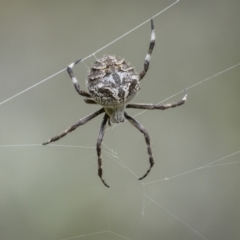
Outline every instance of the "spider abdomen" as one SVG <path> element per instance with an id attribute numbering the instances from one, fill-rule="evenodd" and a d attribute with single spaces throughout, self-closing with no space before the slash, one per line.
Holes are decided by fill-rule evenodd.
<path id="1" fill-rule="evenodd" d="M 87 80 L 87 84 L 89 92 L 92 98 L 99 104 L 105 107 L 111 107 L 115 108 L 123 105 L 132 100 L 140 89 L 139 84 L 139 76 L 138 74 L 130 64 L 127 64 L 124 59 L 113 56 L 108 55 L 104 55 L 103 57 L 97 60 L 91 68 Z"/>

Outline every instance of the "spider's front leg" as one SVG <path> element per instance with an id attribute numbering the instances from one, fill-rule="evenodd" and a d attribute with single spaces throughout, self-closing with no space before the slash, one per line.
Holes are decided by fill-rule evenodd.
<path id="1" fill-rule="evenodd" d="M 101 145 L 103 138 L 105 130 L 106 124 L 109 118 L 110 117 L 106 114 L 105 114 L 101 125 L 99 134 L 97 140 L 97 147 L 96 145 L 98 160 L 98 174 L 101 180 L 106 187 L 110 187 L 105 181 L 102 176 L 103 173 L 102 168 L 102 164 L 101 149 Z"/>
<path id="2" fill-rule="evenodd" d="M 131 104 L 127 104 L 126 108 L 144 109 L 147 110 L 163 110 L 167 109 L 172 108 L 183 105 L 186 102 L 187 98 L 187 93 L 185 89 L 184 91 L 185 95 L 184 96 L 182 99 L 176 102 L 163 104 L 147 104 L 141 103 Z"/>
<path id="3" fill-rule="evenodd" d="M 146 55 L 144 63 L 144 69 L 140 72 L 139 76 L 139 80 L 142 80 L 147 72 L 149 67 L 151 56 L 153 49 L 155 45 L 155 37 L 156 39 L 155 35 L 153 19 L 151 19 L 151 36 L 150 43 L 147 55 Z"/>
<path id="4" fill-rule="evenodd" d="M 67 67 L 67 71 L 72 81 L 72 84 L 73 82 L 75 88 L 79 95 L 86 97 L 91 98 L 91 95 L 87 92 L 80 89 L 80 86 L 77 79 L 74 75 L 72 69 L 74 66 L 75 65 L 81 61 L 83 59 L 80 59 L 72 63 Z"/>

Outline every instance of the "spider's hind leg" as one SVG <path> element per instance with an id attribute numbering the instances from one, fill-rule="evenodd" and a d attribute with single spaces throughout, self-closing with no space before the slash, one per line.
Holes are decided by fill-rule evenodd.
<path id="1" fill-rule="evenodd" d="M 140 178 L 138 179 L 140 180 L 144 179 L 149 173 L 154 164 L 154 160 L 152 154 L 152 150 L 150 144 L 150 138 L 148 133 L 142 124 L 133 118 L 125 112 L 124 111 L 124 115 L 126 119 L 142 133 L 143 133 L 147 147 L 147 148 L 149 159 L 150 166 L 146 173 Z"/>
<path id="2" fill-rule="evenodd" d="M 71 126 L 63 132 L 59 134 L 54 137 L 53 137 L 47 141 L 43 143 L 42 144 L 42 145 L 46 145 L 52 143 L 50 142 L 54 142 L 62 138 L 68 134 L 69 133 L 73 131 L 80 126 L 83 125 L 99 115 L 100 114 L 104 112 L 105 112 L 103 107 L 97 111 L 92 113 L 85 117 L 81 119 L 76 123 Z"/>
<path id="3" fill-rule="evenodd" d="M 101 145 L 103 138 L 105 130 L 106 124 L 109 118 L 110 117 L 106 114 L 105 114 L 101 125 L 99 134 L 97 140 L 97 147 L 96 145 L 98 160 L 98 175 L 103 183 L 106 187 L 110 187 L 109 186 L 105 181 L 102 176 L 103 175 L 102 164 L 101 149 Z"/>

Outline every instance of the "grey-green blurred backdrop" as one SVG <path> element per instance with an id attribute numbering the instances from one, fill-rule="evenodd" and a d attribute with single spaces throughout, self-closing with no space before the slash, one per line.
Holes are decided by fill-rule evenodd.
<path id="1" fill-rule="evenodd" d="M 58 75 L 0 106 L 0 240 L 42 240 L 81 239 L 88 240 L 103 239 L 156 240 L 160 239 L 183 240 L 235 240 L 240 239 L 240 189 L 240 154 L 221 159 L 240 150 L 240 65 L 190 89 L 187 105 L 164 111 L 147 111 L 137 117 L 149 132 L 156 162 L 149 176 L 141 183 L 136 179 L 148 169 L 148 157 L 143 136 L 127 122 L 106 131 L 103 148 L 104 177 L 111 188 L 106 189 L 98 178 L 95 147 L 102 116 L 98 117 L 67 136 L 56 144 L 65 145 L 57 147 L 29 146 L 16 147 L 10 145 L 39 144 L 58 133 L 79 119 L 96 110 L 99 106 L 87 105 L 74 89 L 66 71 Z M 140 1 L 61 0 L 55 1 L 6 1 L 2 0 L 0 11 L 0 102 L 5 100 L 64 68 L 73 61 L 91 54 L 165 8 L 174 2 L 170 0 Z M 156 43 L 149 71 L 141 85 L 141 91 L 133 102 L 157 103 L 240 62 L 240 0 L 182 0 L 154 19 L 156 35 Z M 148 23 L 98 53 L 96 57 L 106 54 L 115 54 L 123 57 L 140 71 L 148 48 L 150 36 L 150 23 Z M 88 69 L 95 58 L 91 57 L 73 69 L 83 88 Z M 182 98 L 182 93 L 168 100 L 173 101 Z M 216 160 L 220 160 L 205 168 L 199 168 Z M 134 115 L 141 111 L 129 110 L 129 114 Z"/>

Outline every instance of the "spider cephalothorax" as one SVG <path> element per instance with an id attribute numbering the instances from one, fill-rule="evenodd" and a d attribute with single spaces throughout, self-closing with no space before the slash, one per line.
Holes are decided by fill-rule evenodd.
<path id="1" fill-rule="evenodd" d="M 89 72 L 87 79 L 88 92 L 81 90 L 77 80 L 73 73 L 72 69 L 74 65 L 81 61 L 81 59 L 69 65 L 67 71 L 72 80 L 72 81 L 77 92 L 84 97 L 84 101 L 89 104 L 98 104 L 104 107 L 90 114 L 77 122 L 60 134 L 42 144 L 45 145 L 58 140 L 77 128 L 78 127 L 86 123 L 102 113 L 106 113 L 103 118 L 98 137 L 96 146 L 98 159 L 98 174 L 105 186 L 109 187 L 103 178 L 101 150 L 101 145 L 103 138 L 106 124 L 117 123 L 124 121 L 125 118 L 144 135 L 148 153 L 150 166 L 146 173 L 138 180 L 141 180 L 148 175 L 154 163 L 154 161 L 150 144 L 150 138 L 148 133 L 142 124 L 127 114 L 126 109 L 127 108 L 154 110 L 154 109 L 163 110 L 176 107 L 184 104 L 187 99 L 186 90 L 184 96 L 179 102 L 164 104 L 131 104 L 127 102 L 132 100 L 140 89 L 139 83 L 144 77 L 148 70 L 152 52 L 155 44 L 155 35 L 153 21 L 151 19 L 151 38 L 148 52 L 145 58 L 143 70 L 138 74 L 130 64 L 126 63 L 124 59 L 109 55 L 105 55 L 94 63 Z"/>

